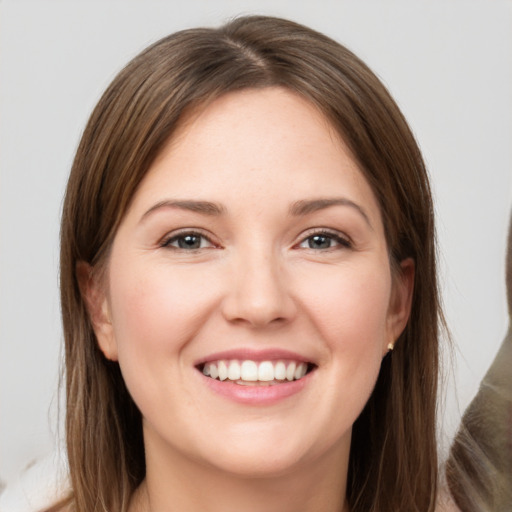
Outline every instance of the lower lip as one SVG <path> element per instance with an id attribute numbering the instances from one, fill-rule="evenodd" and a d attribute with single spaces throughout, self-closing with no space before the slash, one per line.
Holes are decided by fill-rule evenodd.
<path id="1" fill-rule="evenodd" d="M 297 380 L 268 386 L 262 385 L 242 385 L 229 381 L 222 381 L 203 376 L 204 381 L 210 389 L 216 393 L 236 402 L 251 405 L 272 405 L 296 394 L 303 390 L 311 379 L 314 371 Z"/>

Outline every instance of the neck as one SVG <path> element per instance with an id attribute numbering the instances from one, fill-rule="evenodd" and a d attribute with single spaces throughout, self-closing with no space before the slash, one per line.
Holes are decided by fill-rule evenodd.
<path id="1" fill-rule="evenodd" d="M 210 512 L 259 512 L 263 509 L 267 512 L 348 512 L 345 496 L 348 459 L 348 452 L 333 450 L 320 460 L 310 461 L 277 474 L 261 476 L 234 474 L 215 467 L 193 461 L 176 453 L 170 454 L 159 451 L 152 453 L 151 447 L 147 446 L 146 458 L 147 464 L 146 478 L 136 492 L 131 503 L 130 512 L 178 512 L 184 510 L 192 512 L 208 510 Z"/>

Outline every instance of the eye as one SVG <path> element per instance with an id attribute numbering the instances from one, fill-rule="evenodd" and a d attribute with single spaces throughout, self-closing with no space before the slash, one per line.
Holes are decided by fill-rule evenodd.
<path id="1" fill-rule="evenodd" d="M 326 250 L 343 247 L 346 248 L 351 248 L 351 242 L 337 233 L 325 231 L 312 233 L 299 244 L 299 248 L 303 248 L 317 250 Z"/>
<path id="2" fill-rule="evenodd" d="M 188 251 L 192 251 L 211 247 L 215 246 L 207 237 L 200 233 L 194 232 L 181 232 L 181 233 L 173 235 L 163 240 L 160 247 L 164 247 Z"/>

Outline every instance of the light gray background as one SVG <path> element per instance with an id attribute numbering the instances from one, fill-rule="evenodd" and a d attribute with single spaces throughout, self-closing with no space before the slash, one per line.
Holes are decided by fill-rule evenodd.
<path id="1" fill-rule="evenodd" d="M 66 178 L 81 131 L 98 96 L 122 65 L 146 45 L 175 30 L 198 25 L 216 25 L 227 18 L 240 13 L 257 12 L 289 17 L 324 32 L 350 47 L 370 65 L 390 88 L 413 128 L 429 166 L 435 193 L 441 256 L 441 276 L 448 320 L 456 345 L 455 377 L 448 380 L 448 412 L 442 422 L 445 442 L 451 434 L 504 336 L 507 327 L 504 280 L 504 255 L 508 216 L 512 203 L 512 3 L 508 1 L 349 1 L 183 1 L 34 1 L 0 1 L 0 431 L 0 480 L 9 481 L 30 461 L 52 451 L 55 442 L 58 371 L 61 337 L 57 286 L 59 212 Z"/>

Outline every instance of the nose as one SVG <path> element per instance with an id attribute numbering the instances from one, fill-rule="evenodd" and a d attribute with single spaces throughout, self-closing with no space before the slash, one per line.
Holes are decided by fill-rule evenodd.
<path id="1" fill-rule="evenodd" d="M 247 325 L 252 328 L 258 328 L 288 324 L 296 314 L 296 305 L 290 293 L 289 286 L 278 257 L 267 254 L 253 255 L 240 255 L 238 260 L 233 266 L 229 281 L 229 290 L 223 301 L 223 316 L 230 322 Z"/>

